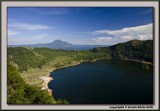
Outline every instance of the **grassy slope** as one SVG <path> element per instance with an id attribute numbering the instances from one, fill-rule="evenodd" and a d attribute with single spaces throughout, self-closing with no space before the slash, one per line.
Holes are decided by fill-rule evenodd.
<path id="1" fill-rule="evenodd" d="M 39 86 L 41 85 L 43 81 L 39 78 L 42 76 L 49 76 L 50 72 L 54 70 L 55 69 L 64 67 L 78 64 L 81 62 L 88 61 L 92 61 L 98 59 L 106 58 L 110 58 L 112 57 L 108 54 L 103 52 L 99 53 L 95 53 L 90 51 L 76 51 L 58 50 L 54 50 L 46 48 L 30 48 L 19 47 L 15 48 L 8 48 L 8 61 L 12 64 L 17 67 L 17 68 L 21 73 L 21 75 L 27 83 L 32 84 Z"/>

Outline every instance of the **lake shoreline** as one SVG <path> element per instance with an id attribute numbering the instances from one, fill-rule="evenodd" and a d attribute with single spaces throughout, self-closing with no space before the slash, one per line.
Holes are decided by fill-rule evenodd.
<path id="1" fill-rule="evenodd" d="M 71 62 L 71 64 L 64 65 L 58 68 L 56 68 L 50 65 L 46 66 L 48 65 L 44 65 L 43 68 L 39 69 L 41 68 L 31 68 L 26 71 L 24 71 L 20 74 L 23 79 L 29 84 L 34 85 L 39 87 L 43 90 L 48 90 L 49 94 L 52 92 L 51 89 L 48 88 L 48 83 L 52 80 L 53 80 L 53 78 L 49 76 L 51 75 L 49 73 L 53 72 L 55 70 L 64 68 L 69 67 L 75 66 L 85 62 L 94 62 L 98 60 L 107 59 L 105 58 L 99 58 L 101 59 L 96 59 L 88 61 L 89 60 L 85 60 L 75 61 Z M 50 78 L 52 78 L 52 79 L 48 80 Z M 38 77 L 38 81 L 37 79 Z M 47 83 L 47 87 L 46 85 Z"/>
<path id="2" fill-rule="evenodd" d="M 81 91 L 85 93 L 90 90 L 94 89 L 93 93 L 96 90 L 94 88 L 96 87 L 96 85 L 101 88 L 101 86 L 103 87 L 104 86 L 108 92 L 110 92 L 107 87 L 110 83 L 112 83 L 112 79 L 110 82 L 110 78 L 108 81 L 109 84 L 103 85 L 105 84 L 101 85 L 100 87 L 100 83 L 106 83 L 100 81 L 107 81 L 107 78 L 104 77 L 111 77 L 115 83 L 118 83 L 120 77 L 122 81 L 120 84 L 122 83 L 123 84 L 126 85 L 126 82 L 122 82 L 125 81 L 126 80 L 130 85 L 130 80 L 131 79 L 131 84 L 133 79 L 133 82 L 134 81 L 132 85 L 138 88 L 137 83 L 134 83 L 138 81 L 143 83 L 144 82 L 140 80 L 143 79 L 142 75 L 145 77 L 147 76 L 152 77 L 152 73 L 148 73 L 151 71 L 145 71 L 138 67 L 144 65 L 135 61 L 132 62 L 131 60 L 126 61 L 121 59 L 113 59 L 109 60 L 102 60 L 95 62 L 91 63 L 87 62 L 88 63 L 83 63 L 80 65 L 72 67 L 61 69 L 63 70 L 58 70 L 52 73 L 51 75 L 54 79 L 55 77 L 55 81 L 52 81 L 50 85 L 49 83 L 50 88 L 56 93 L 53 93 L 53 98 L 54 96 L 57 98 L 63 97 L 65 98 L 73 104 L 79 104 L 75 101 L 78 99 L 72 100 L 76 97 L 78 98 L 78 95 L 76 94 L 82 94 Z M 76 92 L 74 93 L 70 93 L 70 88 Z M 94 87 L 90 86 L 92 82 L 95 83 Z M 129 85 L 127 85 L 124 89 L 128 88 Z M 94 79 L 90 79 L 91 77 L 95 77 Z M 99 82 L 94 82 L 96 81 L 94 80 L 99 80 Z M 101 90 L 99 89 L 98 91 L 97 89 L 97 93 Z M 138 78 L 140 79 L 134 79 L 135 78 L 139 77 Z M 127 91 L 131 93 L 133 91 Z M 128 79 L 125 78 L 129 77 L 130 79 Z M 123 86 L 123 85 L 119 85 L 120 86 L 124 87 Z M 118 90 L 120 88 L 117 88 L 117 92 Z M 100 73 L 100 77 L 99 79 L 99 75 Z M 113 86 L 117 86 L 117 85 L 113 85 Z M 88 93 L 88 94 L 92 94 L 92 93 Z M 98 65 L 99 63 L 100 65 L 100 66 Z M 114 67 L 115 69 L 115 70 L 113 69 Z M 92 70 L 91 71 L 91 72 L 88 71 Z M 61 84 L 61 86 L 58 85 Z M 127 70 L 125 69 L 128 68 Z M 72 83 L 70 82 L 73 81 Z M 115 90 L 114 88 L 113 91 Z M 104 70 L 104 74 L 103 72 Z M 63 82 L 62 80 L 63 78 Z M 89 85 L 88 83 L 89 81 Z M 78 88 L 77 86 L 78 84 Z M 80 91 L 79 89 L 80 87 Z M 73 98 L 72 97 L 73 94 Z"/>
<path id="3" fill-rule="evenodd" d="M 49 75 L 47 74 L 53 72 L 53 71 L 65 68 L 74 66 L 78 65 L 82 63 L 88 62 L 92 63 L 90 62 L 95 62 L 99 60 L 107 60 L 108 58 L 99 58 L 101 59 L 96 59 L 88 61 L 84 60 L 78 61 L 75 62 L 75 61 L 70 64 L 65 65 L 58 68 L 54 68 L 46 69 L 48 68 L 40 69 L 39 68 L 32 72 L 31 70 L 31 73 L 36 73 L 34 72 L 40 73 L 44 73 L 40 75 L 39 75 L 38 79 L 39 78 L 41 82 L 37 83 L 37 86 L 41 87 L 41 89 L 49 90 L 48 91 L 50 95 L 53 91 L 52 90 L 48 88 L 48 83 L 54 79 L 54 78 L 51 77 L 50 74 Z M 140 60 L 130 59 L 118 59 L 119 60 L 123 60 L 130 61 L 139 62 L 139 63 L 152 65 L 152 63 L 150 62 L 143 61 L 141 62 Z M 42 78 L 53 78 L 48 81 L 48 79 L 46 80 Z M 109 58 L 111 60 L 117 60 L 115 59 Z M 25 73 L 30 73 L 29 71 Z M 30 83 L 29 81 L 28 83 Z M 46 86 L 47 84 L 47 88 Z"/>
<path id="4" fill-rule="evenodd" d="M 100 59 L 96 59 L 89 61 L 84 61 L 82 60 L 79 62 L 72 64 L 60 67 L 61 68 L 56 68 L 53 70 L 52 69 L 52 73 L 53 71 L 61 69 L 74 66 L 78 65 L 82 63 L 89 62 L 89 63 L 98 61 L 99 60 L 109 60 L 106 58 L 102 58 Z M 132 61 L 144 64 L 154 65 L 150 62 L 144 61 L 141 62 L 140 60 L 132 59 L 118 59 L 121 60 Z M 53 79 L 48 82 L 48 83 L 54 79 L 53 77 Z M 109 59 L 112 60 L 116 60 L 114 59 Z M 49 75 L 49 77 L 50 77 L 50 76 Z M 50 88 L 50 90 L 51 90 L 51 89 Z"/>
<path id="5" fill-rule="evenodd" d="M 59 68 L 56 68 L 52 70 L 52 72 L 56 70 L 65 68 L 74 66 L 78 65 L 82 63 L 89 62 L 96 62 L 98 60 L 103 60 L 107 58 L 102 58 L 100 59 L 96 59 L 89 61 L 85 61 L 81 60 L 80 62 L 76 62 L 76 64 L 74 61 L 74 64 L 66 65 Z M 51 75 L 47 76 L 43 76 L 45 77 L 49 77 L 52 78 L 49 82 L 48 80 L 47 83 L 48 83 L 53 80 L 55 79 L 51 77 L 49 76 Z M 54 91 L 49 88 L 48 87 L 47 85 L 47 89 L 52 92 Z M 42 85 L 46 83 L 46 81 L 45 80 L 44 83 L 41 85 L 44 86 Z M 42 88 L 43 90 L 43 87 Z M 51 92 L 49 92 L 49 93 L 50 93 Z"/>

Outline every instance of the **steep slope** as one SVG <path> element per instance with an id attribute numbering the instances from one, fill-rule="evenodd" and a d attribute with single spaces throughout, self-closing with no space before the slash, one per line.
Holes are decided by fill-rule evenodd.
<path id="1" fill-rule="evenodd" d="M 153 40 L 147 40 L 143 41 L 139 40 L 133 40 L 126 42 L 117 44 L 109 47 L 97 47 L 92 50 L 92 51 L 97 53 L 100 52 L 105 52 L 111 54 L 113 58 L 124 59 L 131 59 L 142 60 L 150 62 L 153 62 Z"/>

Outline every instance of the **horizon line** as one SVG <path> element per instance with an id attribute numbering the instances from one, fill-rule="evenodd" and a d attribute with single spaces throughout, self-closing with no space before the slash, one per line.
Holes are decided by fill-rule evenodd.
<path id="1" fill-rule="evenodd" d="M 67 41 L 59 40 L 61 39 L 55 39 L 57 40 L 53 40 L 52 42 L 41 43 L 29 44 L 9 44 L 11 45 L 7 44 L 7 46 L 14 46 L 27 45 L 32 45 L 43 44 L 47 44 L 51 43 L 55 41 L 59 41 L 58 40 L 62 42 L 66 42 L 72 45 L 88 45 L 86 44 L 73 44 Z M 114 45 L 121 43 L 124 43 L 135 40 L 137 40 L 139 39 L 132 39 L 127 41 L 121 42 L 120 42 L 113 44 L 90 44 L 87 46 L 91 45 L 89 46 L 94 45 L 100 45 L 98 46 L 111 45 L 109 46 Z M 152 39 L 148 39 L 146 40 L 138 40 L 140 41 L 141 41 L 154 40 Z"/>

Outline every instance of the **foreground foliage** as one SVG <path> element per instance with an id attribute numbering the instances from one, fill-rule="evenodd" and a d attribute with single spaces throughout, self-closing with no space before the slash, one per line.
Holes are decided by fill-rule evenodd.
<path id="1" fill-rule="evenodd" d="M 57 100 L 57 102 L 55 101 L 53 97 L 49 95 L 47 90 L 42 90 L 40 89 L 42 88 L 31 85 L 27 84 L 26 83 L 21 77 L 15 67 L 8 63 L 7 78 L 7 94 L 8 92 L 7 99 L 7 103 L 10 104 L 68 104 L 70 103 L 66 100 L 59 99 L 62 101 Z"/>
<path id="2" fill-rule="evenodd" d="M 55 103 L 55 100 L 50 96 L 46 90 L 42 90 L 38 87 L 32 86 L 28 84 L 26 84 L 26 83 L 21 77 L 15 67 L 8 63 L 7 74 L 7 92 L 8 94 L 7 99 L 8 104 L 51 104 Z"/>

